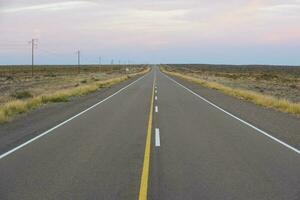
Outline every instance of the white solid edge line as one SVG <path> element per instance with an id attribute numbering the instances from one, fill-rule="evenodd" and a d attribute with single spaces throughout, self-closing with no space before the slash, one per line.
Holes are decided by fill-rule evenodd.
<path id="1" fill-rule="evenodd" d="M 157 114 L 158 110 L 158 106 L 155 106 L 155 111 Z"/>
<path id="2" fill-rule="evenodd" d="M 46 131 L 33 138 L 22 144 L 16 147 L 1 155 L 0 156 L 0 160 L 9 155 L 22 148 L 40 138 L 51 132 L 56 129 L 62 126 L 79 116 L 94 108 L 100 104 L 106 101 L 124 90 L 137 82 L 142 79 L 149 74 L 146 74 L 128 85 L 122 88 L 113 94 L 107 97 L 101 101 L 97 103 L 83 111 L 68 119 L 61 123 Z"/>
<path id="3" fill-rule="evenodd" d="M 160 131 L 157 127 L 155 130 L 155 145 L 156 147 L 160 147 Z"/>
<path id="4" fill-rule="evenodd" d="M 170 77 L 162 73 L 165 76 L 170 80 L 187 90 L 191 93 L 198 97 L 207 103 L 223 112 L 239 121 L 252 128 L 270 138 L 279 143 L 292 150 L 298 154 L 300 154 L 300 150 L 297 149 L 280 140 L 275 137 L 260 129 L 251 124 L 240 118 L 239 118 L 236 116 L 218 106 L 206 99 L 198 94 L 194 92 L 188 88 L 179 83 Z"/>

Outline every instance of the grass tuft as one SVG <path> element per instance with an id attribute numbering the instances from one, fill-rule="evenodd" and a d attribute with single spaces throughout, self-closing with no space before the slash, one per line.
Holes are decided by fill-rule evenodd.
<path id="1" fill-rule="evenodd" d="M 294 103 L 289 101 L 285 99 L 280 99 L 269 95 L 265 95 L 260 93 L 248 90 L 243 89 L 239 89 L 226 86 L 219 83 L 207 81 L 205 80 L 190 76 L 191 75 L 186 75 L 176 72 L 167 71 L 165 68 L 161 68 L 162 72 L 163 72 L 170 75 L 196 83 L 202 86 L 220 91 L 228 95 L 236 97 L 240 99 L 252 102 L 260 106 L 271 108 L 284 112 L 297 115 L 300 115 L 300 103 Z"/>

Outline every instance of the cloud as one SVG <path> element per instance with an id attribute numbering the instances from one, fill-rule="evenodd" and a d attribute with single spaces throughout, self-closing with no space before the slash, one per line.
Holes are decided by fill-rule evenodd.
<path id="1" fill-rule="evenodd" d="M 81 8 L 84 6 L 90 5 L 93 2 L 91 1 L 66 1 L 64 2 L 49 3 L 43 4 L 38 4 L 23 6 L 12 7 L 8 7 L 0 9 L 0 12 L 5 13 L 12 13 L 28 11 L 54 11 L 70 9 Z"/>
<path id="2" fill-rule="evenodd" d="M 260 8 L 260 9 L 264 11 L 275 12 L 292 12 L 297 11 L 295 12 L 300 12 L 300 3 L 298 4 L 283 4 L 268 6 Z"/>

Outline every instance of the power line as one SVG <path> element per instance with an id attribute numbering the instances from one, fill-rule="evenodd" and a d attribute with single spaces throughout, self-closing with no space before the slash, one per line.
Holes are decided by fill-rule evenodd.
<path id="1" fill-rule="evenodd" d="M 22 48 L 28 48 L 28 45 L 0 45 L 0 49 L 15 48 L 17 49 Z"/>
<path id="2" fill-rule="evenodd" d="M 27 46 L 27 44 L 22 42 L 23 43 L 16 43 L 7 42 L 3 43 L 0 43 L 0 46 Z"/>
<path id="3" fill-rule="evenodd" d="M 49 55 L 57 56 L 61 57 L 60 56 L 66 55 L 64 54 L 55 52 L 43 49 L 39 48 L 39 50 Z"/>

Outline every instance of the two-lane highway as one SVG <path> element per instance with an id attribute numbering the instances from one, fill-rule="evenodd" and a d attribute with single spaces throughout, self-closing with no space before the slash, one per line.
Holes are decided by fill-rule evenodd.
<path id="1" fill-rule="evenodd" d="M 143 162 L 147 128 L 149 108 L 150 103 L 153 79 L 153 73 L 147 75 L 119 93 L 81 115 L 75 118 L 44 136 L 22 148 L 5 157 L 0 160 L 0 200 L 11 199 L 21 200 L 46 199 L 137 199 L 139 191 L 141 170 Z"/>
<path id="2" fill-rule="evenodd" d="M 206 199 L 300 199 L 300 161 L 298 153 L 256 130 L 252 127 L 223 112 L 189 91 L 159 71 L 158 67 L 154 67 L 150 73 L 81 114 L 75 117 L 39 138 L 7 154 L 0 159 L 0 199 L 136 199 Z"/>
<path id="3" fill-rule="evenodd" d="M 269 138 L 247 125 L 207 103 L 163 74 L 158 71 L 157 76 L 159 112 L 155 116 L 155 126 L 160 128 L 161 144 L 159 148 L 153 146 L 153 154 L 151 162 L 151 173 L 149 199 L 257 199 L 300 199 L 300 161 L 298 153 Z"/>

